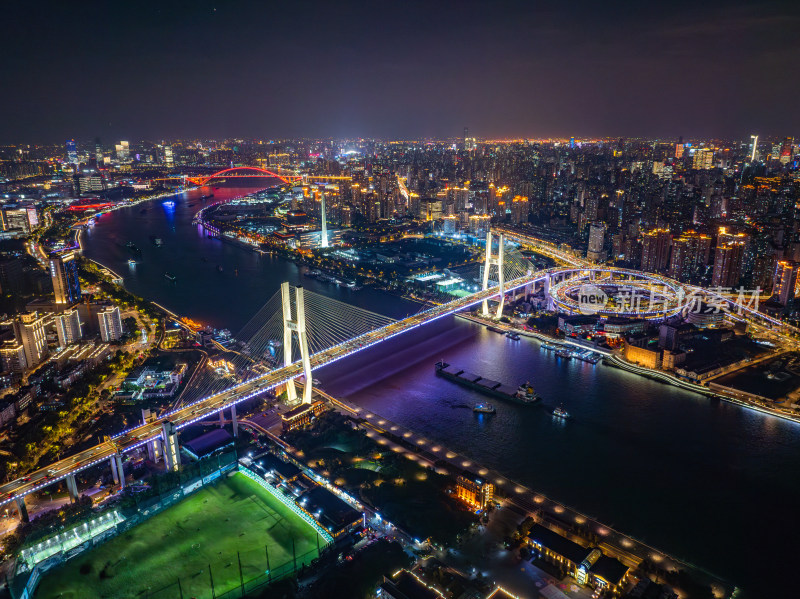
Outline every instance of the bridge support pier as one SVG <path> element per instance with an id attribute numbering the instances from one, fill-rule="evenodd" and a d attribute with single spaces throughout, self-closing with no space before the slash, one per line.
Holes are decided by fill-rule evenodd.
<path id="1" fill-rule="evenodd" d="M 24 496 L 14 499 L 20 516 L 20 520 L 26 523 L 30 522 L 30 520 L 26 505 Z"/>
<path id="2" fill-rule="evenodd" d="M 236 409 L 236 405 L 234 403 L 231 407 L 231 417 L 233 436 L 238 438 L 238 425 Z"/>
<path id="3" fill-rule="evenodd" d="M 123 463 L 121 454 L 117 453 L 110 457 L 110 462 L 114 484 L 120 484 L 121 489 L 125 487 L 125 476 Z"/>
<path id="4" fill-rule="evenodd" d="M 70 499 L 72 502 L 76 502 L 79 498 L 79 494 L 76 480 L 74 475 L 68 475 L 65 480 Z"/>
<path id="5" fill-rule="evenodd" d="M 219 426 L 220 428 L 224 428 L 225 424 L 224 414 L 224 410 L 220 410 L 219 415 Z"/>
<path id="6" fill-rule="evenodd" d="M 282 307 L 284 331 L 284 365 L 288 367 L 292 364 L 292 333 L 296 331 L 298 338 L 298 344 L 300 348 L 301 358 L 306 384 L 304 385 L 302 403 L 311 403 L 313 381 L 310 362 L 310 356 L 308 346 L 306 326 L 304 296 L 304 289 L 299 286 L 295 288 L 295 319 L 292 318 L 290 287 L 288 281 L 281 284 Z M 298 402 L 297 393 L 294 380 L 288 382 L 286 387 L 287 395 L 287 404 L 292 405 Z"/>
<path id="7" fill-rule="evenodd" d="M 159 439 L 156 438 L 146 444 L 148 458 L 154 463 L 159 463 L 161 456 L 161 451 Z M 142 409 L 142 417 L 143 425 L 155 421 L 155 414 L 151 413 L 150 409 Z"/>
<path id="8" fill-rule="evenodd" d="M 113 483 L 117 485 L 120 481 L 117 464 L 116 456 L 111 456 L 109 460 L 112 474 Z"/>
<path id="9" fill-rule="evenodd" d="M 492 266 L 496 266 L 498 271 L 499 293 L 499 301 L 496 314 L 496 318 L 501 318 L 504 306 L 505 292 L 503 267 L 504 251 L 504 236 L 501 232 L 498 237 L 499 248 L 497 256 L 493 256 L 492 247 L 493 233 L 487 231 L 485 260 L 484 265 L 482 287 L 484 291 L 488 289 L 490 271 Z M 489 316 L 488 299 L 484 299 L 482 305 L 482 316 Z"/>
<path id="10" fill-rule="evenodd" d="M 179 469 L 181 463 L 179 442 L 177 430 L 173 422 L 165 421 L 162 425 L 162 441 L 164 449 L 164 455 L 167 471 L 175 471 Z"/>

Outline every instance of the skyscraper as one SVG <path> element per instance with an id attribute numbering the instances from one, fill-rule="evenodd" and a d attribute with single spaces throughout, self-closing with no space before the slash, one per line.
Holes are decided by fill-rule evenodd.
<path id="1" fill-rule="evenodd" d="M 39 364 L 45 359 L 48 354 L 48 349 L 45 328 L 47 321 L 47 317 L 41 316 L 36 311 L 19 316 L 14 320 L 13 325 L 14 332 L 16 339 L 23 347 L 27 366 L 31 368 Z"/>
<path id="2" fill-rule="evenodd" d="M 587 257 L 590 260 L 594 262 L 601 262 L 605 261 L 606 255 L 604 248 L 606 227 L 604 223 L 600 222 L 595 222 L 590 225 L 589 240 L 588 244 Z"/>
<path id="3" fill-rule="evenodd" d="M 689 231 L 672 241 L 672 252 L 668 276 L 680 281 L 698 282 L 709 262 L 712 237 Z"/>
<path id="4" fill-rule="evenodd" d="M 756 160 L 757 156 L 758 136 L 756 135 L 751 135 L 750 140 L 751 138 L 750 146 L 749 151 L 750 149 L 750 161 L 752 162 Z"/>
<path id="5" fill-rule="evenodd" d="M 655 229 L 642 234 L 642 270 L 649 272 L 660 272 L 666 269 L 668 264 L 669 258 L 670 244 L 672 236 L 668 229 Z"/>
<path id="6" fill-rule="evenodd" d="M 798 263 L 787 261 L 780 261 L 776 267 L 773 283 L 773 296 L 781 305 L 786 306 L 794 299 L 798 273 Z"/>
<path id="7" fill-rule="evenodd" d="M 742 265 L 748 242 L 747 236 L 742 233 L 736 234 L 728 233 L 725 227 L 721 227 L 718 236 L 715 252 L 714 267 L 712 277 L 712 287 L 733 288 L 737 286 L 742 276 Z"/>
<path id="8" fill-rule="evenodd" d="M 65 142 L 66 150 L 67 162 L 77 166 L 79 164 L 78 159 L 77 148 L 76 143 L 74 139 L 70 139 Z"/>
<path id="9" fill-rule="evenodd" d="M 81 298 L 81 292 L 78 271 L 77 254 L 73 251 L 69 251 L 53 255 L 50 259 L 50 272 L 54 290 L 56 303 L 60 304 L 73 305 L 79 302 Z"/>

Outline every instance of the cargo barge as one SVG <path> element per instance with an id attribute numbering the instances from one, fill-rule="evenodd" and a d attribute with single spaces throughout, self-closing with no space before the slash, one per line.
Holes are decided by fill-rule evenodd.
<path id="1" fill-rule="evenodd" d="M 452 381 L 490 396 L 508 400 L 523 404 L 532 404 L 541 399 L 527 382 L 517 388 L 483 377 L 447 363 L 440 361 L 435 364 L 436 374 Z"/>

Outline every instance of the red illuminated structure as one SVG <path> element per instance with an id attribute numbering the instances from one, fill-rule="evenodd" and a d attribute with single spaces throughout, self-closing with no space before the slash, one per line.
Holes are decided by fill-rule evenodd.
<path id="1" fill-rule="evenodd" d="M 201 176 L 195 177 L 187 176 L 186 179 L 193 184 L 199 186 L 203 186 L 213 179 L 225 176 L 226 178 L 235 177 L 262 177 L 266 176 L 280 178 L 284 183 L 289 183 L 300 180 L 301 176 L 285 175 L 281 175 L 272 171 L 258 167 L 244 166 L 240 166 L 222 170 L 209 176 Z M 235 171 L 250 171 L 250 174 L 228 174 Z"/>

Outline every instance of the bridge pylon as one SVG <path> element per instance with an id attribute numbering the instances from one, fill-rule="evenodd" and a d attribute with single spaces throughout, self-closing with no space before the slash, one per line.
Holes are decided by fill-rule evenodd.
<path id="1" fill-rule="evenodd" d="M 295 287 L 295 304 L 296 318 L 292 318 L 290 285 L 287 281 L 281 284 L 281 290 L 284 336 L 283 344 L 284 350 L 284 366 L 290 366 L 292 362 L 292 344 L 293 332 L 297 333 L 305 379 L 302 403 L 311 404 L 313 382 L 308 345 L 305 313 L 304 290 L 301 286 Z M 286 385 L 287 397 L 287 403 L 291 405 L 297 402 L 297 394 L 294 380 L 289 380 Z"/>
<path id="2" fill-rule="evenodd" d="M 499 291 L 499 301 L 496 314 L 496 318 L 501 318 L 504 305 L 505 294 L 503 266 L 504 256 L 504 236 L 501 232 L 498 237 L 499 246 L 497 255 L 493 256 L 492 248 L 493 234 L 487 231 L 485 259 L 483 273 L 482 290 L 487 290 L 489 286 L 489 275 L 492 266 L 496 266 L 498 271 Z M 489 316 L 488 299 L 484 299 L 482 305 L 482 316 Z"/>

